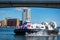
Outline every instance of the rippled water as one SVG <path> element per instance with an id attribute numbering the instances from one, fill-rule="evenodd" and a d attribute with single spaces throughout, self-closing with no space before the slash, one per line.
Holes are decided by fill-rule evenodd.
<path id="1" fill-rule="evenodd" d="M 12 29 L 5 29 L 2 31 L 2 29 L 0 29 L 0 40 L 60 40 L 60 35 L 56 35 L 44 36 L 31 36 L 19 35 L 15 35 Z M 8 31 L 3 31 L 6 30 Z"/>
<path id="2" fill-rule="evenodd" d="M 60 37 L 59 39 L 60 36 L 23 36 L 19 35 L 9 34 L 3 34 L 5 35 L 0 35 L 0 40 L 60 40 Z"/>

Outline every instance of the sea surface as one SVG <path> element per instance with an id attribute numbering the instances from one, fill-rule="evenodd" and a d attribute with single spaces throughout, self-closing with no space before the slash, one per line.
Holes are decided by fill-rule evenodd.
<path id="1" fill-rule="evenodd" d="M 14 30 L 14 28 L 0 28 L 0 40 L 60 40 L 60 34 L 56 35 L 52 35 L 46 36 L 42 35 L 44 36 L 31 36 L 19 35 L 15 35 Z M 59 29 L 59 28 L 58 27 L 58 29 Z"/>

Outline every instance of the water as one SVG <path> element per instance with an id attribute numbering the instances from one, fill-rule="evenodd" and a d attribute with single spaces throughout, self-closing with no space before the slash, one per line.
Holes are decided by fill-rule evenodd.
<path id="1" fill-rule="evenodd" d="M 19 35 L 15 35 L 13 31 L 15 29 L 11 28 L 7 28 L 9 29 L 3 28 L 1 29 L 0 27 L 0 40 L 60 40 L 60 35 L 55 35 L 43 36 L 25 36 Z M 2 31 L 2 29 L 3 29 L 3 30 Z"/>
<path id="2" fill-rule="evenodd" d="M 29 33 L 31 34 L 26 33 L 27 35 L 25 36 L 49 36 L 46 31 L 47 30 L 40 30 L 39 32 L 35 33 Z"/>

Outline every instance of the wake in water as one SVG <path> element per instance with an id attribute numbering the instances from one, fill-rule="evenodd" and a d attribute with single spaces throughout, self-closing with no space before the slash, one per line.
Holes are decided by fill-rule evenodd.
<path id="1" fill-rule="evenodd" d="M 46 30 L 42 30 L 36 33 L 29 33 L 31 34 L 27 33 L 26 34 L 25 36 L 52 36 L 50 35 L 54 36 L 58 36 L 53 34 L 49 35 L 48 34 Z M 59 33 L 60 33 L 59 31 L 58 35 L 60 35 Z"/>
<path id="2" fill-rule="evenodd" d="M 26 36 L 27 40 L 57 40 L 57 36 L 60 34 L 57 35 L 53 35 L 55 34 L 48 35 L 47 31 L 46 30 L 42 30 L 36 33 L 32 33 L 30 34 L 26 33 L 27 38 Z M 60 31 L 58 32 L 60 33 Z"/>
<path id="3" fill-rule="evenodd" d="M 44 30 L 42 30 L 36 33 L 29 33 L 31 34 L 26 33 L 26 36 L 48 36 L 47 32 Z"/>

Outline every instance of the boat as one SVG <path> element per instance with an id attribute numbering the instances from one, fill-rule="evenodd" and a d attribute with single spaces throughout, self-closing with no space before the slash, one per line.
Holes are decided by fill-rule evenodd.
<path id="1" fill-rule="evenodd" d="M 59 30 L 58 31 L 57 26 L 55 22 L 49 22 L 51 23 L 43 22 L 40 24 L 30 24 L 28 23 L 21 26 L 19 26 L 21 27 L 14 30 L 15 34 L 25 35 L 27 31 L 28 34 L 32 33 L 36 33 L 42 30 L 46 30 L 46 31 L 48 35 L 53 34 L 58 34 Z"/>
<path id="2" fill-rule="evenodd" d="M 30 34 L 31 33 L 35 33 L 40 31 L 41 29 L 40 30 L 39 25 L 35 24 L 31 24 L 31 27 L 30 24 L 27 24 L 23 26 L 19 26 L 21 27 L 16 29 L 13 31 L 17 34 L 22 34 L 20 35 L 24 34 L 25 36 L 26 32 Z M 37 26 L 36 27 L 36 25 L 37 25 Z M 42 28 L 43 28 L 43 27 L 42 26 Z"/>
<path id="3" fill-rule="evenodd" d="M 22 24 L 19 26 L 20 25 L 16 26 L 19 28 L 16 28 L 14 31 L 15 34 L 24 34 L 25 36 L 26 32 L 30 34 L 30 33 L 34 33 L 38 32 L 42 30 L 46 30 L 47 34 L 50 34 L 48 35 L 53 34 L 58 34 L 59 30 L 57 30 L 57 25 L 55 21 L 47 23 L 48 22 L 43 22 L 39 24 L 34 23 L 36 24 L 34 24 L 30 23 L 30 9 L 28 8 L 23 8 L 22 19 Z"/>
<path id="4" fill-rule="evenodd" d="M 55 21 L 52 21 L 54 22 L 50 22 L 48 25 L 50 26 L 47 27 L 49 27 L 47 31 L 48 35 L 53 34 L 57 35 L 59 32 L 58 28 L 57 30 L 57 25 Z"/>

